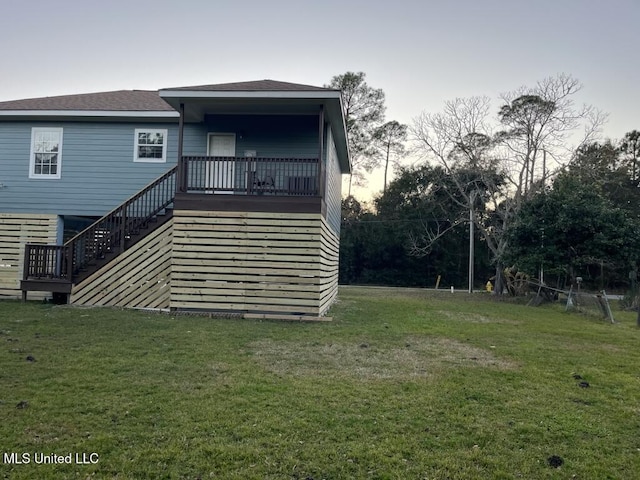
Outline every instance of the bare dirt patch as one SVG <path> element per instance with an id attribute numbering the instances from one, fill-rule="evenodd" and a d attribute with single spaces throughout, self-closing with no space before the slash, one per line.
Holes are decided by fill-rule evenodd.
<path id="1" fill-rule="evenodd" d="M 267 339 L 251 343 L 248 347 L 255 360 L 267 370 L 279 375 L 307 376 L 311 375 L 352 377 L 362 379 L 372 379 L 429 377 L 437 375 L 450 368 L 485 368 L 508 369 L 515 368 L 515 364 L 507 360 L 496 358 L 493 352 L 447 338 L 437 337 L 422 337 L 412 336 L 397 345 L 377 345 L 373 343 L 334 343 L 330 344 L 294 342 L 283 342 Z"/>

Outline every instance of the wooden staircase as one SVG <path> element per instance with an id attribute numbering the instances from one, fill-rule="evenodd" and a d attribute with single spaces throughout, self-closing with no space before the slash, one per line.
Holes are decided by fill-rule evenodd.
<path id="1" fill-rule="evenodd" d="M 23 278 L 21 282 L 22 298 L 26 300 L 28 291 L 38 291 L 53 292 L 56 297 L 66 300 L 73 286 L 89 276 L 172 218 L 176 187 L 177 167 L 174 167 L 139 192 L 62 245 L 51 245 L 29 244 L 25 245 Z"/>

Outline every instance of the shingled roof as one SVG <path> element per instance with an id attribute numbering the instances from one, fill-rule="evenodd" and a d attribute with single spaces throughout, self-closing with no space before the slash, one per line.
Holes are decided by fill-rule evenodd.
<path id="1" fill-rule="evenodd" d="M 58 96 L 0 102 L 0 111 L 38 111 L 42 110 L 55 111 L 103 111 L 154 112 L 161 111 L 174 112 L 175 110 L 160 97 L 157 91 L 131 90 L 121 90 L 117 91 Z"/>
<path id="2" fill-rule="evenodd" d="M 157 91 L 139 90 L 126 90 L 24 99 L 0 102 L 0 121 L 13 121 L 26 118 L 37 119 L 95 119 L 104 120 L 125 119 L 142 119 L 160 121 L 179 118 L 178 109 L 187 103 L 184 118 L 190 121 L 203 121 L 206 112 L 219 107 L 225 112 L 232 108 L 234 113 L 250 112 L 254 107 L 268 112 L 278 110 L 287 113 L 318 112 L 318 105 L 323 105 L 325 117 L 331 125 L 342 171 L 349 172 L 350 165 L 340 91 L 335 89 L 265 79 L 265 80 L 169 88 Z"/>
<path id="3" fill-rule="evenodd" d="M 331 91 L 332 89 L 308 85 L 284 82 L 266 79 L 264 80 L 229 83 L 185 87 L 167 88 L 162 90 L 189 91 L 268 91 Z"/>
<path id="4" fill-rule="evenodd" d="M 136 90 L 121 90 L 117 91 L 56 96 L 16 100 L 0 102 L 0 111 L 99 111 L 144 112 L 175 111 L 171 106 L 161 98 L 158 91 Z M 320 87 L 265 79 L 265 80 L 219 84 L 192 86 L 162 89 L 170 91 L 233 92 L 302 92 L 309 91 L 316 92 L 333 90 Z"/>

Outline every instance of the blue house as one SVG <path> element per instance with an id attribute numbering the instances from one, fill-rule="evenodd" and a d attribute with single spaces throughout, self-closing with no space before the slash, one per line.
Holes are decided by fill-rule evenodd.
<path id="1" fill-rule="evenodd" d="M 269 80 L 259 81 L 163 89 L 159 91 L 119 91 L 0 102 L 0 297 L 53 296 L 73 304 L 230 313 L 247 316 L 323 316 L 337 295 L 341 175 L 349 172 L 350 164 L 340 92 L 336 90 Z"/>

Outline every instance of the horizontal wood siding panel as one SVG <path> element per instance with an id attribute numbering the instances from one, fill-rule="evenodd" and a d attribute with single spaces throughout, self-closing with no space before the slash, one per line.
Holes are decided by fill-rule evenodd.
<path id="1" fill-rule="evenodd" d="M 20 283 L 23 274 L 24 248 L 25 243 L 46 244 L 55 244 L 58 236 L 58 225 L 59 221 L 57 215 L 37 214 L 22 214 L 0 213 L 0 298 L 21 298 Z M 33 292 L 29 294 L 29 299 L 42 299 L 50 295 L 46 292 Z"/>
<path id="2" fill-rule="evenodd" d="M 271 269 L 260 270 L 252 269 L 252 274 L 239 274 L 235 268 L 229 268 L 225 270 L 216 268 L 214 273 L 207 267 L 201 267 L 191 268 L 182 266 L 179 272 L 172 272 L 172 279 L 176 280 L 195 281 L 202 281 L 202 272 L 208 271 L 206 279 L 211 281 L 234 282 L 248 282 L 255 283 L 257 275 L 268 276 L 269 281 L 276 285 L 282 285 L 284 289 L 289 286 L 309 286 L 309 288 L 319 292 L 320 288 L 320 283 L 318 277 L 312 276 L 296 276 L 293 284 L 291 276 L 299 272 L 293 269 L 288 276 L 286 271 L 282 272 L 275 272 Z"/>
<path id="3" fill-rule="evenodd" d="M 322 222 L 322 240 L 321 244 L 322 260 L 321 264 L 322 276 L 323 281 L 320 286 L 320 306 L 319 304 L 320 315 L 324 315 L 336 299 L 338 291 L 338 273 L 339 251 L 339 238 L 327 221 L 323 217 Z"/>
<path id="4" fill-rule="evenodd" d="M 319 316 L 320 302 L 324 281 L 322 242 L 324 226 L 321 214 L 268 213 L 264 212 L 216 212 L 176 210 L 174 214 L 174 230 L 172 266 L 171 308 L 190 310 L 206 310 L 233 313 L 254 313 Z"/>
<path id="5" fill-rule="evenodd" d="M 152 232 L 145 238 L 73 288 L 71 299 L 71 304 L 93 306 L 114 306 L 132 308 L 169 309 L 171 278 L 172 221 L 169 222 Z"/>

